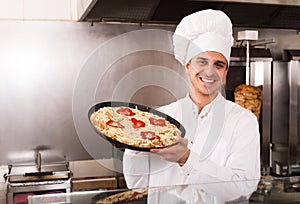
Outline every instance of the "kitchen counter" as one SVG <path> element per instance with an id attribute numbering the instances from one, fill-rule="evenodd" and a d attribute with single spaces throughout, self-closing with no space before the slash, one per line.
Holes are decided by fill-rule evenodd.
<path id="1" fill-rule="evenodd" d="M 235 186 L 241 184 L 241 182 L 217 183 L 193 185 L 171 186 L 157 188 L 141 189 L 135 189 L 131 190 L 127 189 L 103 190 L 89 191 L 81 191 L 68 193 L 43 195 L 33 196 L 29 197 L 29 204 L 58 203 L 71 203 L 75 204 L 84 203 L 100 203 L 101 200 L 110 196 L 117 195 L 121 199 L 119 196 L 134 192 L 134 193 L 138 198 L 129 203 L 173 203 L 171 204 L 181 203 L 213 203 L 213 201 L 218 201 L 215 203 L 251 203 L 255 204 L 260 203 L 300 203 L 300 177 L 284 177 L 280 178 L 268 176 L 269 177 L 262 177 L 255 192 L 248 198 L 244 196 L 237 196 L 234 192 L 230 191 L 230 187 L 234 185 Z M 145 195 L 141 194 L 146 191 Z"/>
<path id="2" fill-rule="evenodd" d="M 250 198 L 250 203 L 299 203 L 300 201 L 300 177 L 298 176 L 284 177 L 276 177 L 269 176 L 265 177 L 262 177 L 262 178 L 259 183 L 257 189 L 252 195 Z"/>

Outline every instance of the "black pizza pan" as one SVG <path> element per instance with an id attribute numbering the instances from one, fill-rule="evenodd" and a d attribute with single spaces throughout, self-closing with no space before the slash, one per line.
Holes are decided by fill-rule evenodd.
<path id="1" fill-rule="evenodd" d="M 184 137 L 186 132 L 185 129 L 182 124 L 170 116 L 161 112 L 150 107 L 134 103 L 125 102 L 119 101 L 105 101 L 107 102 L 102 102 L 95 105 L 90 108 L 88 112 L 88 118 L 90 123 L 92 127 L 102 138 L 106 139 L 117 148 L 123 150 L 123 152 L 126 148 L 129 149 L 140 151 L 145 151 L 149 152 L 151 148 L 141 147 L 134 146 L 122 143 L 109 137 L 102 133 L 96 128 L 94 126 L 90 120 L 91 115 L 99 109 L 105 107 L 119 107 L 123 106 L 124 107 L 128 107 L 142 111 L 151 113 L 161 117 L 173 124 L 179 129 L 181 133 L 181 137 Z M 157 148 L 167 148 L 165 147 L 154 147 Z M 172 146 L 176 144 L 176 143 L 173 144 L 169 146 Z"/>

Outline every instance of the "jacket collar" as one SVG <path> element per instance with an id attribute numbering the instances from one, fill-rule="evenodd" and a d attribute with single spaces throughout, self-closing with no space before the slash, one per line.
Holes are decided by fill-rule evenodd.
<path id="1" fill-rule="evenodd" d="M 216 104 L 222 101 L 223 100 L 225 100 L 221 93 L 219 92 L 216 98 L 208 104 L 205 106 L 203 108 L 199 114 L 201 118 L 207 117 L 211 112 L 212 107 Z M 187 93 L 186 97 L 182 100 L 184 100 L 184 104 L 192 111 L 194 115 L 198 115 L 198 108 L 197 106 L 192 100 L 189 93 Z"/>

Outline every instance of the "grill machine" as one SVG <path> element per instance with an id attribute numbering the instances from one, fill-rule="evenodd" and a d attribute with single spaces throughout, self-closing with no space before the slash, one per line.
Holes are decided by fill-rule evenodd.
<path id="1" fill-rule="evenodd" d="M 27 203 L 27 197 L 30 195 L 37 195 L 49 193 L 67 193 L 71 191 L 71 171 L 70 173 L 68 162 L 61 162 L 49 163 L 41 164 L 41 156 L 40 152 L 37 152 L 36 164 L 23 164 L 9 165 L 9 169 L 8 173 L 4 176 L 7 184 L 7 204 Z"/>
<path id="2" fill-rule="evenodd" d="M 232 48 L 232 52 L 230 66 L 228 72 L 226 82 L 226 98 L 229 100 L 234 101 L 234 88 L 241 84 L 247 84 L 255 86 L 261 87 L 263 92 L 263 98 L 260 116 L 259 121 L 261 137 L 260 139 L 261 147 L 261 169 L 263 175 L 269 174 L 270 160 L 270 134 L 271 106 L 270 108 L 271 100 L 271 68 L 273 59 L 271 53 L 269 49 L 261 48 L 250 48 L 249 53 L 249 70 L 248 70 L 245 62 L 246 56 L 246 50 L 243 46 L 239 48 Z"/>

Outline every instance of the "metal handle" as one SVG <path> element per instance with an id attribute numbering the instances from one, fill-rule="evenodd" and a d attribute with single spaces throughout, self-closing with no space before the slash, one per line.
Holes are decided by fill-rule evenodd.
<path id="1" fill-rule="evenodd" d="M 39 173 L 41 170 L 41 152 L 40 154 L 39 150 L 37 150 L 36 157 L 36 163 L 38 171 Z"/>

